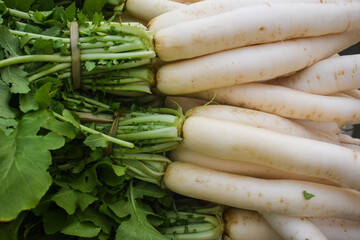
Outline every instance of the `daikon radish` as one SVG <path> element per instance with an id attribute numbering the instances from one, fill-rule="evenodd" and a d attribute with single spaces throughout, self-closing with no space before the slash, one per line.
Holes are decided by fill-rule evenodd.
<path id="1" fill-rule="evenodd" d="M 215 101 L 224 104 L 245 107 L 278 115 L 283 117 L 310 120 L 314 121 L 335 122 L 347 123 L 345 122 L 360 123 L 360 100 L 346 97 L 327 96 L 308 93 L 292 89 L 285 87 L 260 83 L 249 83 L 238 85 L 190 94 L 189 96 L 205 100 L 212 99 L 216 94 Z"/>
<path id="2" fill-rule="evenodd" d="M 339 137 L 340 142 L 345 143 L 351 144 L 360 145 L 360 139 L 356 138 L 354 138 L 346 134 L 340 134 Z"/>
<path id="3" fill-rule="evenodd" d="M 360 154 L 360 146 L 355 144 L 343 143 L 341 145 L 355 151 L 358 151 Z"/>
<path id="4" fill-rule="evenodd" d="M 314 239 L 315 240 L 328 240 L 326 236 L 320 231 L 318 227 L 307 218 L 299 217 L 288 216 L 279 214 L 272 213 L 268 214 L 269 213 L 263 213 L 262 215 L 271 226 L 286 240 L 303 240 L 305 239 L 310 240 Z"/>
<path id="5" fill-rule="evenodd" d="M 138 18 L 148 22 L 149 21 L 155 17 L 167 12 L 184 7 L 185 5 L 181 3 L 168 0 L 127 0 L 125 6 L 126 10 L 130 15 Z"/>
<path id="6" fill-rule="evenodd" d="M 354 240 L 359 238 L 360 234 L 360 222 L 358 221 L 354 221 L 342 219 L 330 218 L 325 218 L 311 217 L 313 218 L 309 218 L 325 235 L 329 240 Z"/>
<path id="7" fill-rule="evenodd" d="M 172 1 L 181 3 L 186 4 L 191 4 L 202 1 L 203 0 L 172 0 Z"/>
<path id="8" fill-rule="evenodd" d="M 209 105 L 196 109 L 191 109 L 189 112 L 191 113 L 190 116 L 200 116 L 212 118 L 222 120 L 226 120 L 246 124 L 257 127 L 272 130 L 281 133 L 312 139 L 327 142 L 338 144 L 340 143 L 337 134 L 332 135 L 327 133 L 311 129 L 296 122 L 289 119 L 278 116 L 274 114 L 238 107 L 226 105 Z"/>
<path id="9" fill-rule="evenodd" d="M 360 153 L 338 145 L 320 141 L 278 133 L 270 130 L 258 128 L 244 124 L 202 117 L 190 117 L 185 120 L 183 127 L 183 145 L 189 149 L 212 157 L 230 160 L 241 161 L 261 165 L 299 174 L 322 178 L 337 183 L 342 186 L 360 190 Z"/>
<path id="10" fill-rule="evenodd" d="M 307 217 L 311 216 L 324 217 L 333 217 L 358 221 L 360 220 L 360 192 L 348 189 L 309 182 L 290 180 L 267 180 L 231 174 L 213 170 L 188 163 L 182 162 L 174 162 L 169 165 L 164 176 L 164 183 L 173 192 L 186 196 L 221 204 L 228 206 L 263 212 L 282 214 L 292 216 Z M 305 196 L 312 193 L 315 197 L 309 198 Z"/>
<path id="11" fill-rule="evenodd" d="M 287 2 L 292 3 L 296 2 L 317 3 L 358 3 L 358 0 L 206 0 L 206 1 L 195 3 L 184 7 L 180 9 L 177 9 L 171 12 L 165 13 L 157 17 L 150 21 L 149 25 L 149 29 L 155 32 L 161 29 L 178 24 L 184 22 L 197 19 L 215 15 L 234 10 L 235 9 L 252 5 L 257 4 L 267 3 L 267 4 Z"/>
<path id="12" fill-rule="evenodd" d="M 342 132 L 337 122 L 321 122 L 308 120 L 296 119 L 291 119 L 291 120 L 296 122 L 311 129 L 317 130 L 322 132 L 327 133 L 331 135 L 337 135 L 342 133 Z"/>
<path id="13" fill-rule="evenodd" d="M 256 45 L 234 49 L 192 59 L 170 63 L 160 66 L 156 74 L 157 88 L 161 93 L 168 95 L 177 95 L 190 93 L 217 88 L 230 86 L 243 83 L 266 80 L 274 78 L 302 69 L 334 54 L 356 43 L 360 40 L 360 31 L 346 33 L 325 35 L 325 36 L 303 38 L 279 42 Z"/>
<path id="14" fill-rule="evenodd" d="M 307 181 L 314 182 L 331 185 L 338 186 L 338 185 L 325 179 L 318 178 L 285 171 L 278 169 L 265 166 L 257 164 L 253 164 L 245 162 L 239 161 L 216 158 L 199 153 L 191 150 L 183 146 L 180 146 L 170 152 L 170 159 L 173 161 L 179 161 L 186 162 L 194 164 L 216 170 L 229 173 L 260 178 L 269 179 L 289 179 Z"/>
<path id="15" fill-rule="evenodd" d="M 326 95 L 360 88 L 360 53 L 355 55 L 346 55 L 338 57 L 334 57 L 322 60 L 309 67 L 289 76 L 276 79 L 269 82 L 269 83 L 279 85 L 298 90 L 311 93 Z"/>
<path id="16" fill-rule="evenodd" d="M 224 233 L 232 240 L 284 240 L 267 222 L 261 215 L 254 211 L 236 208 L 229 208 L 223 213 L 225 225 Z"/>
<path id="17" fill-rule="evenodd" d="M 232 240 L 247 240 L 251 239 L 256 240 L 284 240 L 267 222 L 260 214 L 254 211 L 236 208 L 229 208 L 224 212 L 225 232 Z M 360 222 L 342 219 L 332 218 L 311 217 L 307 218 L 316 225 L 321 232 L 330 240 L 356 240 L 360 235 Z"/>
<path id="18" fill-rule="evenodd" d="M 164 61 L 171 61 L 192 58 L 226 50 L 262 43 L 274 42 L 303 37 L 317 36 L 335 33 L 339 33 L 359 30 L 360 14 L 360 4 L 329 4 L 307 3 L 298 3 L 285 3 L 257 4 L 208 17 L 182 23 L 163 29 L 155 33 L 154 40 L 157 53 L 160 59 Z"/>
<path id="19" fill-rule="evenodd" d="M 349 90 L 342 92 L 357 99 L 360 99 L 360 90 L 356 89 L 352 89 L 354 90 Z"/>

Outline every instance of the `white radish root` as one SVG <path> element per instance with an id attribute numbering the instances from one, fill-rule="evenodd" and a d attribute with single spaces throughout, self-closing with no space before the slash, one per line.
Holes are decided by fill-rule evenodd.
<path id="1" fill-rule="evenodd" d="M 360 90 L 356 89 L 352 89 L 354 90 L 349 90 L 342 92 L 348 95 L 354 97 L 352 98 L 360 99 Z"/>
<path id="2" fill-rule="evenodd" d="M 333 217 L 352 220 L 359 221 L 360 217 L 360 193 L 357 191 L 326 185 L 308 182 L 292 180 L 267 180 L 231 174 L 213 170 L 188 163 L 182 162 L 174 162 L 169 165 L 164 176 L 164 183 L 173 192 L 186 196 L 221 204 L 228 206 L 253 210 L 260 212 L 277 213 L 292 216 L 302 216 Z M 304 198 L 304 191 L 316 195 L 310 199 Z"/>
<path id="3" fill-rule="evenodd" d="M 268 223 L 258 212 L 235 208 L 229 208 L 224 212 L 225 232 L 232 240 L 246 240 L 250 239 L 257 240 L 272 240 L 283 239 Z M 357 239 L 360 234 L 360 222 L 342 219 L 333 218 L 312 217 L 307 218 L 316 225 L 321 232 L 330 240 L 352 240 Z"/>
<path id="4" fill-rule="evenodd" d="M 341 129 L 339 127 L 338 123 L 334 122 L 323 122 L 307 120 L 297 119 L 291 119 L 291 120 L 296 122 L 311 129 L 317 130 L 322 132 L 327 133 L 330 135 L 337 135 L 342 133 Z"/>
<path id="5" fill-rule="evenodd" d="M 360 22 L 360 4 L 329 4 L 307 3 L 298 3 L 285 3 L 257 4 L 212 16 L 182 23 L 163 29 L 155 33 L 154 40 L 157 53 L 160 59 L 164 61 L 172 61 L 182 59 L 188 59 L 226 50 L 263 43 L 274 42 L 303 37 L 311 37 L 335 33 L 339 33 L 359 30 L 358 22 Z M 336 18 L 336 22 L 332 21 Z"/>
<path id="6" fill-rule="evenodd" d="M 336 134 L 331 135 L 327 133 L 311 129 L 296 122 L 286 118 L 281 117 L 277 115 L 260 111 L 233 106 L 227 105 L 209 105 L 198 109 L 194 109 L 190 110 L 191 114 L 190 116 L 200 116 L 207 117 L 215 119 L 232 121 L 250 125 L 255 127 L 269 129 L 281 133 L 317 140 L 327 142 L 338 144 L 340 143 Z"/>
<path id="7" fill-rule="evenodd" d="M 253 177 L 268 179 L 289 179 L 307 181 L 331 185 L 338 186 L 338 185 L 325 179 L 318 178 L 294 173 L 281 170 L 261 165 L 248 163 L 240 161 L 222 159 L 209 156 L 193 151 L 183 146 L 180 146 L 170 152 L 170 159 L 173 161 L 179 161 L 186 162 L 209 168 L 215 170 L 235 174 Z"/>
<path id="8" fill-rule="evenodd" d="M 278 115 L 283 117 L 316 121 L 331 122 L 339 122 L 344 123 L 348 122 L 355 123 L 360 123 L 360 100 L 346 97 L 327 96 L 308 93 L 280 86 L 272 85 L 261 83 L 248 83 L 200 92 L 188 95 L 189 96 L 205 100 L 209 100 L 216 96 L 214 100 L 222 104 L 245 107 Z"/>
<path id="9" fill-rule="evenodd" d="M 185 120 L 183 127 L 183 145 L 188 149 L 213 157 L 223 159 L 241 161 L 279 169 L 286 171 L 326 179 L 342 186 L 360 190 L 360 153 L 347 148 L 333 144 L 284 134 L 239 123 L 201 117 L 191 117 Z"/>
<path id="10" fill-rule="evenodd" d="M 313 65 L 298 72 L 292 75 L 272 80 L 268 83 L 287 87 L 302 91 L 316 94 L 327 95 L 354 89 L 360 88 L 360 54 L 355 55 L 349 55 L 337 57 L 332 57 L 318 62 Z"/>
<path id="11" fill-rule="evenodd" d="M 264 3 L 268 4 L 277 3 L 284 3 L 288 2 L 292 3 L 296 2 L 317 3 L 345 3 L 360 2 L 357 0 L 205 0 L 207 1 L 198 2 L 174 11 L 162 14 L 162 15 L 157 17 L 150 21 L 149 25 L 149 29 L 155 32 L 161 29 L 178 24 L 184 22 L 215 15 L 230 11 L 239 8 L 249 6 L 256 4 L 260 4 Z"/>
<path id="12" fill-rule="evenodd" d="M 140 19 L 147 22 L 156 17 L 164 13 L 177 9 L 184 7 L 185 5 L 181 3 L 168 0 L 127 0 L 126 3 L 125 7 L 127 12 L 132 16 Z"/>
<path id="13" fill-rule="evenodd" d="M 311 240 L 311 239 L 318 240 L 328 240 L 328 238 L 320 231 L 318 227 L 307 218 L 299 217 L 288 216 L 279 214 L 269 213 L 263 213 L 262 215 L 271 226 L 286 240 L 302 240 L 306 239 Z"/>
<path id="14" fill-rule="evenodd" d="M 360 32 L 348 32 L 350 33 L 332 34 L 323 36 L 303 38 L 279 42 L 256 45 L 229 50 L 200 57 L 166 64 L 161 66 L 156 73 L 157 90 L 161 93 L 168 95 L 178 95 L 190 93 L 217 88 L 231 86 L 242 83 L 266 80 L 274 78 L 305 68 L 346 48 L 358 42 L 360 38 Z"/>
<path id="15" fill-rule="evenodd" d="M 224 216 L 225 228 L 224 232 L 230 239 L 235 240 L 284 240 L 267 222 L 261 215 L 254 211 L 247 210 L 243 209 L 233 208 L 229 208 L 224 212 Z"/>

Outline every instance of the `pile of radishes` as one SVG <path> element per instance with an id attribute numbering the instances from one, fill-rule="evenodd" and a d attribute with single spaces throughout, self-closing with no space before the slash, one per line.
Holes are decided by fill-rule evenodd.
<path id="1" fill-rule="evenodd" d="M 341 56 L 337 54 L 360 41 L 360 1 L 315 0 L 208 0 L 188 5 L 174 3 L 166 10 L 143 19 L 150 22 L 149 29 L 154 31 L 155 49 L 161 61 L 156 75 L 157 89 L 161 94 L 178 96 L 173 99 L 181 106 L 190 110 L 183 126 L 183 145 L 171 152 L 171 158 L 174 162 L 168 167 L 164 179 L 166 186 L 176 193 L 229 206 L 224 215 L 227 238 L 235 239 L 360 239 L 360 140 L 342 133 L 342 127 L 360 122 L 360 55 Z M 205 106 L 201 100 L 217 103 Z M 162 6 L 166 2 L 158 0 L 156 7 Z M 132 13 L 141 19 L 141 14 Z M 155 4 L 148 4 L 148 10 Z"/>

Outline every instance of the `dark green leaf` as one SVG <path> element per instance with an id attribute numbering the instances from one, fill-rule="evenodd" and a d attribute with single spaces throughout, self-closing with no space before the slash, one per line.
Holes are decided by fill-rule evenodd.
<path id="1" fill-rule="evenodd" d="M 15 93 L 28 93 L 30 90 L 29 85 L 29 81 L 27 77 L 27 73 L 16 66 L 9 66 L 1 69 L 1 77 L 4 82 L 10 85 L 10 92 Z"/>
<path id="2" fill-rule="evenodd" d="M 10 98 L 11 100 L 11 95 L 9 86 L 0 79 L 0 117 L 10 119 L 15 118 L 15 113 L 9 106 Z"/>
<path id="3" fill-rule="evenodd" d="M 70 139 L 74 139 L 76 135 L 76 133 L 75 129 L 73 125 L 69 123 L 60 121 L 54 118 L 52 118 L 45 122 L 44 123 L 42 127 L 58 134 L 59 135 L 67 137 Z"/>
<path id="4" fill-rule="evenodd" d="M 87 208 L 85 211 L 77 213 L 79 220 L 83 222 L 84 221 L 88 221 L 94 223 L 94 225 L 101 228 L 104 233 L 109 234 L 110 234 L 111 230 L 111 229 L 113 226 L 114 225 L 112 220 L 110 218 L 96 210 L 92 208 Z"/>
<path id="5" fill-rule="evenodd" d="M 3 133 L 7 136 L 9 136 L 14 130 L 17 127 L 18 123 L 15 119 L 10 119 L 0 118 L 0 132 L 3 131 Z"/>
<path id="6" fill-rule="evenodd" d="M 28 111 L 38 110 L 39 108 L 39 106 L 35 100 L 35 89 L 32 89 L 29 93 L 25 94 L 20 94 L 19 96 L 19 100 L 20 110 L 25 113 L 30 112 Z"/>
<path id="7" fill-rule="evenodd" d="M 50 82 L 48 82 L 36 90 L 36 92 L 34 98 L 37 103 L 40 107 L 41 108 L 47 108 L 50 104 L 51 99 L 50 92 L 52 85 L 52 83 Z"/>
<path id="8" fill-rule="evenodd" d="M 101 12 L 104 6 L 107 1 L 108 0 L 85 0 L 82 11 L 83 11 L 84 14 L 90 19 L 96 12 L 99 13 Z"/>
<path id="9" fill-rule="evenodd" d="M 4 0 L 6 6 L 10 8 L 14 8 L 17 9 L 21 11 L 28 12 L 30 9 L 31 4 L 35 1 L 33 0 Z"/>
<path id="10" fill-rule="evenodd" d="M 39 34 L 43 31 L 42 30 L 40 27 L 29 24 L 26 24 L 24 27 L 23 31 L 26 32 L 32 33 Z"/>
<path id="11" fill-rule="evenodd" d="M 100 185 L 100 182 L 98 182 L 95 168 L 89 168 L 79 177 L 72 182 L 71 181 L 70 185 L 73 189 L 78 190 L 85 193 L 89 193 L 93 191 L 97 185 Z"/>
<path id="12" fill-rule="evenodd" d="M 87 136 L 85 140 L 84 139 L 84 144 L 88 145 L 93 150 L 98 147 L 103 148 L 107 146 L 107 140 L 100 134 L 95 134 Z"/>
<path id="13" fill-rule="evenodd" d="M 0 238 L 6 240 L 18 240 L 19 238 L 19 228 L 20 228 L 23 221 L 26 216 L 26 214 L 24 213 L 22 213 L 14 220 L 10 222 L 6 223 L 1 223 L 0 221 Z"/>
<path id="14" fill-rule="evenodd" d="M 68 224 L 61 232 L 67 235 L 69 235 L 87 238 L 95 237 L 100 233 L 101 229 L 101 228 L 95 226 L 92 222 L 87 222 L 89 221 L 82 222 L 78 219 L 76 215 L 72 215 L 70 219 Z"/>
<path id="15" fill-rule="evenodd" d="M 57 209 L 45 211 L 42 219 L 45 232 L 48 234 L 53 234 L 62 230 L 66 225 L 68 217 L 67 213 L 62 209 L 61 208 L 57 208 Z"/>
<path id="16" fill-rule="evenodd" d="M 61 29 L 58 27 L 52 27 L 47 29 L 41 33 L 42 35 L 51 36 L 59 36 L 61 33 Z M 53 42 L 52 43 L 53 45 Z"/>
<path id="17" fill-rule="evenodd" d="M 39 111 L 24 115 L 18 126 L 11 135 L 6 136 L 0 131 L 0 177 L 1 181 L 0 190 L 0 221 L 8 221 L 14 219 L 22 211 L 26 209 L 30 209 L 36 206 L 43 195 L 45 194 L 52 182 L 51 177 L 47 171 L 48 168 L 51 163 L 51 155 L 49 150 L 57 149 L 63 146 L 65 142 L 63 137 L 51 132 L 46 135 L 38 135 L 39 130 L 43 124 L 53 117 L 48 111 Z"/>
<path id="18" fill-rule="evenodd" d="M 138 182 L 140 183 L 136 184 L 133 190 L 135 200 L 136 199 L 141 199 L 145 196 L 149 196 L 152 197 L 161 198 L 165 196 L 165 192 L 159 187 L 156 185 L 146 182 Z"/>
<path id="19" fill-rule="evenodd" d="M 48 11 L 53 9 L 54 5 L 54 0 L 35 0 L 32 6 L 32 10 L 44 11 Z"/>
<path id="20" fill-rule="evenodd" d="M 126 167 L 124 167 L 112 164 L 113 163 L 103 161 L 96 164 L 95 166 L 98 178 L 100 181 L 110 186 L 117 186 L 124 182 L 125 178 L 126 179 L 125 175 L 126 171 Z"/>
<path id="21" fill-rule="evenodd" d="M 67 187 L 64 187 L 56 193 L 52 198 L 52 200 L 57 203 L 56 204 L 64 209 L 69 215 L 74 214 L 77 208 L 80 208 L 81 211 L 83 211 L 92 203 L 98 199 L 96 197 L 89 194 L 73 190 Z"/>
<path id="22" fill-rule="evenodd" d="M 66 121 L 70 123 L 76 127 L 76 128 L 80 128 L 80 124 L 78 120 L 79 119 L 76 119 L 74 115 L 69 111 L 65 109 L 65 111 L 64 109 L 62 115 L 66 120 Z"/>
<path id="23" fill-rule="evenodd" d="M 122 200 L 116 203 L 109 205 L 110 209 L 119 217 L 122 218 L 130 215 L 130 218 L 123 221 L 120 225 L 117 230 L 115 239 L 118 240 L 124 239 L 131 240 L 143 239 L 141 240 L 168 239 L 163 235 L 151 225 L 147 218 L 148 215 L 155 215 L 151 209 L 148 205 L 144 204 L 140 204 L 134 197 L 134 190 L 131 182 L 127 194 L 127 200 Z"/>
<path id="24" fill-rule="evenodd" d="M 13 57 L 21 55 L 20 44 L 19 39 L 10 33 L 10 32 L 5 26 L 1 25 L 0 28 L 0 45 L 6 52 L 9 57 Z"/>
<path id="25" fill-rule="evenodd" d="M 68 6 L 65 10 L 65 14 L 67 21 L 71 22 L 72 21 L 75 19 L 76 13 L 76 5 L 74 1 L 73 3 Z"/>
<path id="26" fill-rule="evenodd" d="M 50 55 L 54 53 L 53 42 L 52 40 L 38 39 L 34 42 L 34 48 L 37 54 L 50 54 Z"/>

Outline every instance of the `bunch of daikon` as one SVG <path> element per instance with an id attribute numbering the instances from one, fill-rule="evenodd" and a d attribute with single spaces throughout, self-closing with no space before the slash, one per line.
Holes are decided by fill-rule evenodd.
<path id="1" fill-rule="evenodd" d="M 174 162 L 168 167 L 164 179 L 165 185 L 174 192 L 191 197 L 221 204 L 229 207 L 224 216 L 226 224 L 226 238 L 235 239 L 353 239 L 359 236 L 360 228 L 360 140 L 342 133 L 342 126 L 360 123 L 360 72 L 359 67 L 360 55 L 339 56 L 338 53 L 360 41 L 360 1 L 313 0 L 291 1 L 282 0 L 258 1 L 207 0 L 189 5 L 178 5 L 177 9 L 162 14 L 149 21 L 149 29 L 154 31 L 155 49 L 161 62 L 156 74 L 156 85 L 159 93 L 176 96 L 175 103 L 189 110 L 183 126 L 183 144 L 171 152 L 170 157 Z M 204 100 L 219 104 L 202 106 Z M 252 235 L 247 235 L 244 230 L 249 230 Z"/>

